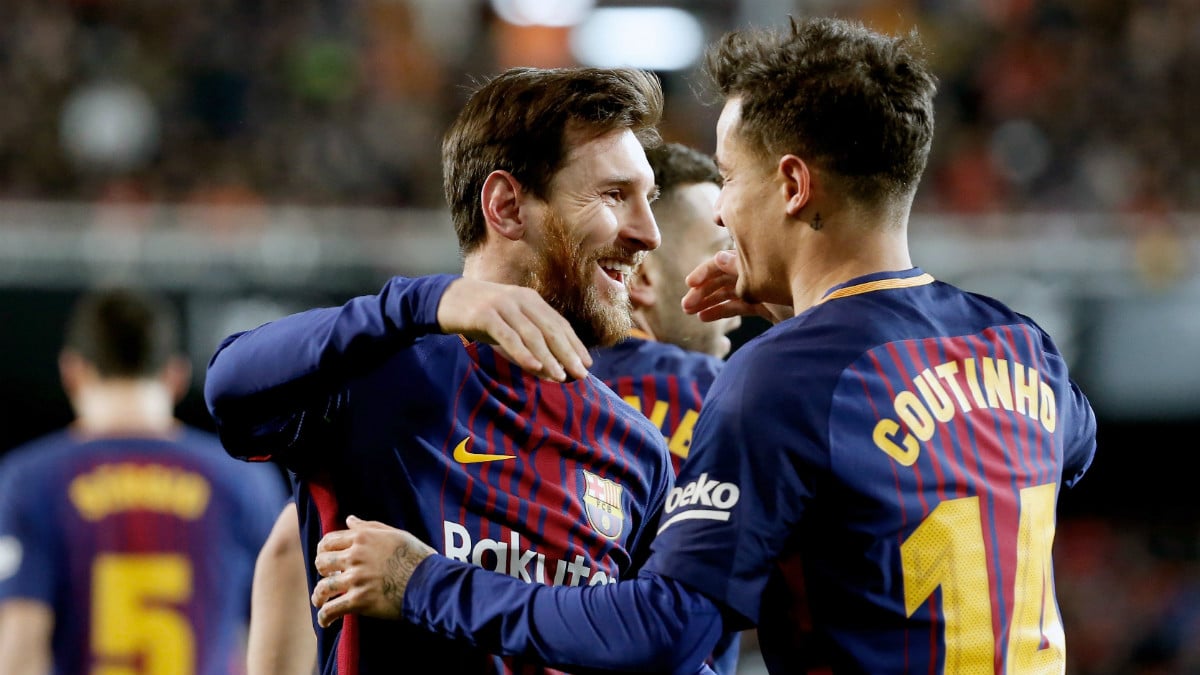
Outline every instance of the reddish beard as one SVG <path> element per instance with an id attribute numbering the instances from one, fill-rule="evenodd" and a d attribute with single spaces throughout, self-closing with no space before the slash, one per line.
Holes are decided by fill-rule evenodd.
<path id="1" fill-rule="evenodd" d="M 588 255 L 584 252 L 580 242 L 573 240 L 564 218 L 551 210 L 545 224 L 545 244 L 536 261 L 526 285 L 538 291 L 542 297 L 568 321 L 586 347 L 609 346 L 626 336 L 632 327 L 631 306 L 627 292 L 596 288 L 594 278 L 596 262 L 605 258 L 627 260 L 634 256 L 616 246 L 611 246 Z"/>

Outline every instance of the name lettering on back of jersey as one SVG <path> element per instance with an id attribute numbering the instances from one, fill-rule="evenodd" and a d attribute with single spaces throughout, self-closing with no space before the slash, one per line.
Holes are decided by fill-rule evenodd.
<path id="1" fill-rule="evenodd" d="M 623 531 L 624 517 L 622 506 L 623 487 L 614 481 L 598 476 L 586 470 L 582 470 L 584 478 L 584 491 L 583 500 L 588 521 L 596 532 L 609 539 L 616 539 Z"/>
<path id="2" fill-rule="evenodd" d="M 98 521 L 114 513 L 137 510 L 145 510 L 173 515 L 185 520 L 195 520 L 202 516 L 210 500 L 211 486 L 202 475 L 174 467 L 152 464 L 119 463 L 100 466 L 93 470 L 75 477 L 69 485 L 68 492 L 71 503 L 85 520 Z"/>
<path id="3" fill-rule="evenodd" d="M 689 409 L 684 412 L 672 432 L 667 421 L 670 408 L 667 402 L 659 400 L 653 400 L 649 406 L 643 407 L 640 397 L 633 395 L 623 397 L 624 401 L 637 410 L 643 413 L 655 426 L 659 428 L 668 443 L 668 448 L 671 453 L 681 458 L 686 459 L 689 453 L 694 427 L 699 414 L 699 410 Z"/>
<path id="4" fill-rule="evenodd" d="M 546 555 L 531 549 L 523 549 L 520 534 L 509 530 L 507 542 L 488 538 L 473 541 L 470 531 L 459 523 L 443 521 L 444 555 L 449 558 L 471 564 L 525 581 L 557 586 L 566 585 L 574 586 L 616 583 L 617 579 L 609 575 L 605 570 L 592 568 L 585 557 L 577 554 L 572 561 L 548 560 Z"/>
<path id="5" fill-rule="evenodd" d="M 472 440 L 472 436 L 467 436 L 454 448 L 453 457 L 458 463 L 467 464 L 513 459 L 515 455 L 478 453 L 469 451 L 469 446 Z"/>
<path id="6" fill-rule="evenodd" d="M 967 414 L 974 410 L 1000 409 L 1026 416 L 1039 423 L 1049 433 L 1053 433 L 1057 424 L 1055 392 L 1041 379 L 1037 370 L 1014 361 L 985 357 L 978 361 L 973 358 L 945 362 L 923 370 L 912 381 L 913 388 L 899 391 L 892 400 L 895 417 L 884 417 L 874 426 L 873 439 L 878 448 L 903 466 L 911 466 L 919 457 L 921 442 L 930 441 L 939 423 L 944 424 L 952 420 L 956 414 Z"/>
<path id="7" fill-rule="evenodd" d="M 676 522 L 697 519 L 728 521 L 730 517 L 730 509 L 737 504 L 740 497 L 740 488 L 733 483 L 709 479 L 707 473 L 702 473 L 697 479 L 681 487 L 675 487 L 669 495 L 665 505 L 665 512 L 669 516 L 661 525 L 658 531 L 659 535 Z M 680 513 L 670 516 L 678 509 L 687 509 Z M 703 508 L 688 508 L 695 506 Z"/>

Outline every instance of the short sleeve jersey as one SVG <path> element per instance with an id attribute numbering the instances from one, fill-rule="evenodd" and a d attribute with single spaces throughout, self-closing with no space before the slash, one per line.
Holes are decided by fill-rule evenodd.
<path id="1" fill-rule="evenodd" d="M 248 615 L 250 586 L 256 557 L 288 495 L 283 477 L 269 465 L 249 471 L 227 456 L 215 438 L 199 430 L 184 428 L 169 437 L 81 437 L 70 431 L 59 432 L 12 451 L 0 466 L 0 600 L 33 599 L 51 606 L 55 617 L 52 645 L 55 674 L 118 671 L 134 663 L 152 664 L 160 672 L 205 675 L 222 675 L 243 670 L 242 641 Z"/>

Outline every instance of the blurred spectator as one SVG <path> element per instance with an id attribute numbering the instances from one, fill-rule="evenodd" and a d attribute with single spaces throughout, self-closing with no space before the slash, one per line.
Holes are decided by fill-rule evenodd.
<path id="1" fill-rule="evenodd" d="M 151 201 L 441 206 L 440 175 L 431 159 L 466 83 L 491 75 L 523 57 L 543 65 L 570 64 L 568 28 L 513 26 L 494 14 L 485 0 L 365 0 L 348 4 L 321 0 L 165 3 L 142 0 L 9 0 L 0 5 L 0 84 L 9 95 L 0 115 L 0 198 L 110 200 L 115 190 Z M 1094 0 L 996 0 L 985 2 L 830 0 L 820 7 L 896 33 L 918 25 L 927 37 L 941 81 L 939 129 L 928 175 L 932 183 L 918 208 L 963 213 L 1030 210 L 1091 211 L 1136 206 L 1130 177 L 1153 171 L 1162 183 L 1156 195 L 1168 210 L 1200 209 L 1200 134 L 1189 119 L 1200 103 L 1200 5 L 1186 0 Z M 695 73 L 663 74 L 668 96 L 668 138 L 703 148 L 710 148 L 708 111 L 691 91 Z M 713 16 L 735 16 L 739 0 L 719 0 L 730 12 L 705 11 L 710 32 L 731 27 L 712 24 Z"/>

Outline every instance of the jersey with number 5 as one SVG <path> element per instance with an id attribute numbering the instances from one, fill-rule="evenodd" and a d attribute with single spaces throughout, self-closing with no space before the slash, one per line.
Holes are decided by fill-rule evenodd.
<path id="1" fill-rule="evenodd" d="M 666 505 L 649 569 L 687 584 L 725 605 L 729 615 L 756 625 L 770 672 L 802 672 L 802 663 L 825 662 L 839 673 L 1062 673 L 1065 666 L 1065 638 L 1054 594 L 1051 558 L 1058 490 L 1075 482 L 1090 464 L 1095 448 L 1095 416 L 1050 338 L 1030 319 L 989 298 L 964 292 L 915 269 L 865 276 L 830 291 L 822 303 L 762 334 L 736 352 L 714 383 L 694 431 L 691 454 Z"/>
<path id="2" fill-rule="evenodd" d="M 212 435 L 186 428 L 169 438 L 121 437 L 79 438 L 71 432 L 58 432 L 13 451 L 0 466 L 0 600 L 30 599 L 44 603 L 54 611 L 53 673 L 125 673 L 141 675 L 222 675 L 243 671 L 242 637 L 248 614 L 249 589 L 255 558 L 286 496 L 286 486 L 278 472 L 267 466 L 248 466 L 229 458 Z"/>

